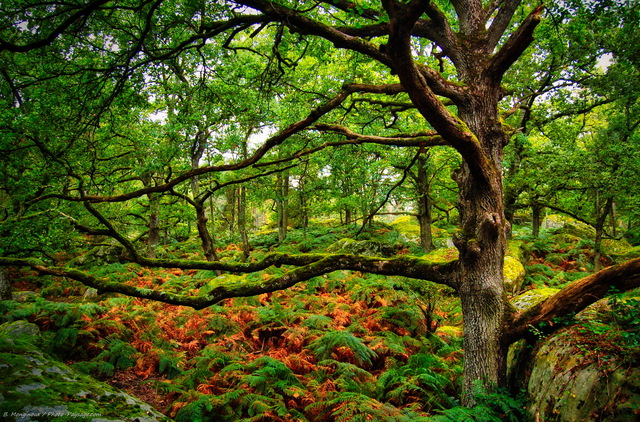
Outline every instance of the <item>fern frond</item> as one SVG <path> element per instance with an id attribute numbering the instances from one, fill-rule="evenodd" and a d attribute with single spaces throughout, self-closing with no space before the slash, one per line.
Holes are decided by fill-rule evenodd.
<path id="1" fill-rule="evenodd" d="M 361 365 L 372 365 L 372 361 L 378 357 L 376 353 L 365 345 L 360 339 L 356 337 L 348 331 L 331 331 L 310 343 L 308 347 L 315 354 L 318 359 L 330 359 L 337 348 L 341 347 L 345 347 L 353 352 L 353 356 L 357 363 Z"/>

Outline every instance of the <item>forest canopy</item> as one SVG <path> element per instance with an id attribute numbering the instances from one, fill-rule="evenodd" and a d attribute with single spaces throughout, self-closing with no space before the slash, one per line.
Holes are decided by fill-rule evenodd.
<path id="1" fill-rule="evenodd" d="M 625 238 L 634 245 L 640 243 L 638 204 L 640 199 L 639 7 L 636 1 L 566 1 L 541 4 L 517 0 L 243 1 L 106 0 L 57 2 L 9 0 L 0 5 L 0 166 L 0 270 L 28 266 L 42 275 L 66 277 L 98 290 L 202 309 L 228 298 L 252 296 L 277 291 L 334 271 L 347 270 L 435 282 L 453 289 L 463 303 L 465 364 L 465 403 L 474 403 L 472 384 L 505 385 L 506 348 L 514 341 L 530 336 L 531 325 L 552 331 L 549 320 L 578 311 L 611 291 L 637 288 L 640 262 L 635 260 L 596 272 L 611 263 L 603 255 L 602 240 Z M 547 209 L 593 227 L 593 272 L 523 315 L 510 308 L 503 284 L 504 255 L 515 226 L 530 222 L 531 236 L 537 236 Z M 376 223 L 399 217 L 414 218 L 420 228 L 414 247 L 371 255 L 354 252 L 313 250 L 313 226 L 356 228 L 354 237 L 361 241 Z M 207 291 L 179 291 L 129 284 L 100 270 L 105 262 L 134 262 L 142 267 L 212 271 Z M 432 232 L 445 226 L 457 256 L 433 262 L 424 255 L 439 246 Z M 305 233 L 297 248 L 276 251 L 294 227 Z M 257 273 L 250 281 L 237 282 L 236 274 Z"/>

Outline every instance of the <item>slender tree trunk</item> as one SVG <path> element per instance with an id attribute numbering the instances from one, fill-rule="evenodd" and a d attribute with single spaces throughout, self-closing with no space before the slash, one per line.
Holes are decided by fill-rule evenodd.
<path id="1" fill-rule="evenodd" d="M 148 230 L 147 248 L 148 252 L 147 254 L 149 258 L 154 259 L 156 258 L 156 249 L 159 242 L 160 234 L 159 219 L 160 197 L 151 193 L 147 195 L 149 199 L 149 207 Z"/>
<path id="2" fill-rule="evenodd" d="M 215 249 L 214 242 L 212 237 L 208 229 L 207 224 L 208 219 L 206 215 L 206 210 L 203 204 L 198 202 L 195 208 L 196 210 L 196 216 L 197 228 L 199 236 L 201 241 L 203 252 L 207 261 L 217 261 L 218 259 Z"/>
<path id="3" fill-rule="evenodd" d="M 418 171 L 416 177 L 416 181 L 418 197 L 418 219 L 420 230 L 420 241 L 423 252 L 427 253 L 434 249 L 431 224 L 432 220 L 430 192 L 430 181 L 427 169 L 428 164 L 424 153 L 419 156 L 417 161 L 418 167 Z"/>
<path id="4" fill-rule="evenodd" d="M 228 226 L 229 234 L 233 239 L 234 235 L 236 219 L 236 208 L 238 192 L 238 187 L 230 186 L 227 191 L 226 194 L 227 199 L 226 204 L 226 210 L 225 214 Z"/>
<path id="5" fill-rule="evenodd" d="M 279 242 L 284 242 L 287 236 L 288 216 L 288 202 L 289 180 L 288 171 L 283 174 L 279 172 L 276 178 L 277 192 L 276 204 L 278 219 L 278 234 Z"/>
<path id="6" fill-rule="evenodd" d="M 11 286 L 7 272 L 7 268 L 3 266 L 4 267 L 0 267 L 0 300 L 12 300 L 12 293 Z"/>
<path id="7" fill-rule="evenodd" d="M 602 241 L 604 233 L 604 228 L 606 220 L 613 208 L 613 197 L 608 197 L 604 205 L 600 208 L 597 203 L 596 207 L 596 223 L 595 227 L 596 231 L 594 243 L 594 271 L 600 271 L 602 268 Z M 600 197 L 596 195 L 598 199 Z"/>
<path id="8" fill-rule="evenodd" d="M 544 207 L 536 202 L 532 206 L 532 236 L 536 238 L 539 236 L 540 229 L 542 222 L 542 212 Z"/>
<path id="9" fill-rule="evenodd" d="M 247 229 L 246 218 L 246 187 L 242 185 L 239 189 L 238 196 L 237 212 L 238 218 L 238 229 L 240 233 L 242 243 L 242 247 L 245 258 L 249 256 L 250 248 Z"/>

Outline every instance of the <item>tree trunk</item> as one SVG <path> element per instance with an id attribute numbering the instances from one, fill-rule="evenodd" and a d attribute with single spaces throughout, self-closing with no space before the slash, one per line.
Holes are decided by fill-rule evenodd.
<path id="1" fill-rule="evenodd" d="M 240 232 L 242 247 L 245 258 L 249 256 L 250 248 L 247 229 L 246 218 L 246 187 L 242 185 L 239 189 L 238 196 L 237 212 L 238 218 L 238 229 Z"/>
<path id="2" fill-rule="evenodd" d="M 420 230 L 420 241 L 423 252 L 427 253 L 434 249 L 431 225 L 432 220 L 430 192 L 430 182 L 427 170 L 428 164 L 423 152 L 419 156 L 417 162 L 418 166 L 418 170 L 416 178 L 417 191 L 418 195 L 418 219 Z"/>
<path id="3" fill-rule="evenodd" d="M 7 272 L 7 267 L 0 267 L 0 300 L 12 300 L 12 293 L 11 286 Z"/>
<path id="4" fill-rule="evenodd" d="M 598 199 L 596 202 L 596 223 L 595 227 L 596 231 L 594 243 L 594 271 L 600 271 L 602 268 L 602 241 L 604 233 L 604 228 L 606 220 L 612 210 L 613 204 L 613 198 L 609 196 L 602 207 L 599 206 Z M 597 200 L 600 195 L 596 195 Z"/>
<path id="5" fill-rule="evenodd" d="M 218 259 L 215 249 L 214 242 L 212 237 L 208 229 L 207 224 L 208 219 L 206 215 L 206 210 L 203 204 L 198 202 L 196 206 L 196 217 L 198 233 L 201 241 L 203 252 L 207 261 L 217 261 Z"/>
<path id="6" fill-rule="evenodd" d="M 288 222 L 288 202 L 289 180 L 288 172 L 284 172 L 286 174 L 278 173 L 276 180 L 277 194 L 276 204 L 278 219 L 278 237 L 281 244 L 286 239 Z"/>
<path id="7" fill-rule="evenodd" d="M 483 163 L 471 163 L 464 161 L 456 177 L 459 188 L 458 205 L 461 222 L 461 232 L 453 241 L 460 252 L 459 292 L 464 322 L 464 342 L 465 360 L 463 394 L 463 402 L 466 406 L 475 404 L 474 384 L 479 382 L 483 388 L 490 389 L 506 385 L 506 368 L 507 346 L 503 341 L 506 316 L 506 302 L 504 296 L 503 273 L 503 263 L 506 244 L 501 160 L 505 136 L 497 111 L 498 88 L 488 83 L 477 85 L 475 94 L 467 107 L 460 107 L 460 116 L 477 136 L 481 146 Z M 469 166 L 483 164 L 482 172 Z"/>
<path id="8" fill-rule="evenodd" d="M 236 219 L 236 210 L 237 196 L 238 188 L 234 186 L 230 186 L 226 192 L 226 203 L 224 215 L 227 222 L 230 237 L 234 238 L 234 234 Z"/>
<path id="9" fill-rule="evenodd" d="M 543 206 L 539 204 L 534 202 L 532 206 L 532 236 L 536 238 L 539 236 L 540 229 L 542 222 L 542 216 Z"/>
<path id="10" fill-rule="evenodd" d="M 148 231 L 147 248 L 148 252 L 147 254 L 149 258 L 154 259 L 156 258 L 156 249 L 159 242 L 160 233 L 159 222 L 159 213 L 160 197 L 151 193 L 147 195 L 149 199 L 149 208 Z"/>

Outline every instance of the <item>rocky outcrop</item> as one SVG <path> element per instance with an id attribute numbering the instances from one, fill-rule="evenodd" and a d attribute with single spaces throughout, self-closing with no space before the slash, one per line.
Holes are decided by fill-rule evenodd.
<path id="1" fill-rule="evenodd" d="M 0 325 L 0 420 L 21 422 L 36 421 L 65 421 L 69 420 L 100 422 L 130 421 L 149 422 L 170 420 L 147 404 L 128 394 L 76 371 L 63 363 L 42 352 L 37 346 L 39 339 L 39 328 L 23 320 Z"/>
<path id="2" fill-rule="evenodd" d="M 637 354 L 619 345 L 609 346 L 605 337 L 598 336 L 580 323 L 566 328 L 555 334 L 538 341 L 534 348 L 522 341 L 510 346 L 508 363 L 508 375 L 513 390 L 526 390 L 530 403 L 529 409 L 534 421 L 555 422 L 603 421 L 628 422 L 640 420 L 640 369 L 634 359 Z M 550 288 L 541 288 L 528 291 L 512 299 L 511 304 L 518 310 L 523 311 L 539 303 L 560 290 Z M 602 310 L 607 308 L 607 299 L 603 299 L 587 308 L 575 317 L 582 322 L 600 319 Z M 605 325 L 595 325 L 600 329 L 606 329 Z"/>
<path id="3" fill-rule="evenodd" d="M 631 422 L 640 420 L 640 369 L 613 356 L 609 356 L 606 360 L 598 359 L 593 351 L 572 341 L 575 333 L 569 329 L 544 341 L 533 353 L 528 380 L 525 386 L 531 403 L 530 410 L 536 420 L 548 422 L 610 421 L 623 422 Z"/>

